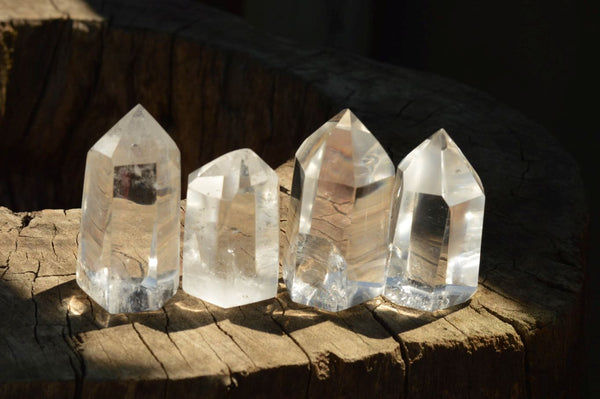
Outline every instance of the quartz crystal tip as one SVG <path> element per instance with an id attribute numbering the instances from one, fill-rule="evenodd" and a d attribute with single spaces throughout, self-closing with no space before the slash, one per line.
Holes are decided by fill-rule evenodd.
<path id="1" fill-rule="evenodd" d="M 76 278 L 79 285 L 87 294 L 110 313 L 133 312 L 158 309 L 177 291 L 179 279 L 179 212 L 180 190 L 180 153 L 175 143 L 158 123 L 140 104 L 131 110 L 94 144 L 87 155 L 82 202 L 82 209 Z"/>
<path id="2" fill-rule="evenodd" d="M 277 174 L 251 149 L 241 149 L 226 154 L 207 164 L 189 175 L 185 221 L 183 260 L 183 288 L 187 293 L 224 308 L 242 305 L 271 298 L 276 295 L 278 283 L 279 257 L 279 190 Z"/>
<path id="3" fill-rule="evenodd" d="M 440 129 L 406 156 L 398 165 L 394 189 L 390 230 L 391 243 L 385 296 L 397 304 L 428 311 L 439 310 L 465 302 L 473 295 L 477 287 L 485 200 L 484 190 L 480 178 L 457 146 L 444 129 Z"/>
<path id="4" fill-rule="evenodd" d="M 296 154 L 286 233 L 287 243 L 283 257 L 285 281 L 293 301 L 329 311 L 340 311 L 382 294 L 385 284 L 385 267 L 387 255 L 389 212 L 394 175 L 394 166 L 384 149 L 366 127 L 349 109 L 345 109 L 323 125 L 303 142 Z"/>

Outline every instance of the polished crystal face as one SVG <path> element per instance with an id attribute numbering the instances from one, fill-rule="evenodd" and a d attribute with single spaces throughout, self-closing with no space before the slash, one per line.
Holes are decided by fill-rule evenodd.
<path id="1" fill-rule="evenodd" d="M 79 286 L 93 299 L 110 313 L 133 312 L 158 309 L 177 291 L 179 278 L 179 242 L 180 162 L 180 153 L 173 140 L 141 105 L 137 105 L 100 139 L 89 151 L 87 156 L 82 205 L 82 216 L 79 240 L 77 279 Z"/>
<path id="2" fill-rule="evenodd" d="M 183 289 L 190 294 L 224 308 L 242 305 L 274 297 L 277 291 L 279 264 L 279 209 L 278 200 L 279 190 L 277 174 L 250 149 L 241 149 L 226 154 L 202 167 L 189 175 L 185 223 L 183 259 Z"/>
<path id="3" fill-rule="evenodd" d="M 470 298 L 477 288 L 485 197 L 482 184 L 478 176 L 455 143 L 442 128 L 406 156 L 398 166 L 395 184 L 391 228 L 392 241 L 386 290 L 384 295 L 395 303 L 409 307 L 431 311 L 445 308 L 462 303 Z"/>
<path id="4" fill-rule="evenodd" d="M 297 151 L 288 219 L 287 237 L 289 241 L 284 256 L 284 278 L 292 299 L 296 302 L 317 307 L 329 311 L 339 311 L 382 294 L 385 284 L 385 271 L 388 243 L 388 228 L 390 204 L 394 175 L 394 167 L 388 155 L 376 139 L 350 110 L 344 110 L 326 123 L 304 141 Z"/>

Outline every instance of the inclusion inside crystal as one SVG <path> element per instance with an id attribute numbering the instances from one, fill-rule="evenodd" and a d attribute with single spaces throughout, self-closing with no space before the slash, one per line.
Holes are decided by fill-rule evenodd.
<path id="1" fill-rule="evenodd" d="M 177 291 L 179 275 L 179 210 L 180 188 L 180 156 L 176 144 L 142 106 L 138 105 L 127 114 L 90 149 L 87 157 L 82 206 L 82 218 L 80 231 L 77 276 L 77 282 L 86 293 L 110 313 L 131 312 L 158 309 Z"/>
<path id="2" fill-rule="evenodd" d="M 251 303 L 274 297 L 277 291 L 279 262 L 279 225 L 278 178 L 275 172 L 250 149 L 241 149 L 224 155 L 190 174 L 187 195 L 183 260 L 183 289 L 190 294 L 225 308 Z"/>
<path id="3" fill-rule="evenodd" d="M 405 306 L 429 311 L 441 309 L 459 304 L 469 299 L 477 288 L 485 197 L 481 181 L 460 150 L 442 128 L 414 150 L 399 164 L 396 177 L 391 226 L 392 245 L 390 253 L 388 275 L 385 296 L 394 302 Z"/>
<path id="4" fill-rule="evenodd" d="M 389 210 L 394 172 L 394 167 L 386 152 L 362 123 L 348 110 L 344 110 L 306 139 L 297 152 L 292 187 L 287 234 L 289 242 L 284 258 L 284 277 L 292 299 L 297 302 L 331 311 L 338 311 L 365 301 L 381 294 L 384 288 L 387 251 Z"/>

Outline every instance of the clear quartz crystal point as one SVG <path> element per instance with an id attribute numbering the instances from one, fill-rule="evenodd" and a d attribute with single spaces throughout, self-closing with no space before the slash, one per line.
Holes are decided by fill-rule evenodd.
<path id="1" fill-rule="evenodd" d="M 241 149 L 226 154 L 203 166 L 189 175 L 184 234 L 182 287 L 187 293 L 224 308 L 238 306 L 271 298 L 277 294 L 279 263 L 279 193 L 278 176 L 259 156 L 249 149 Z"/>
<path id="2" fill-rule="evenodd" d="M 385 272 L 388 244 L 389 214 L 394 175 L 394 165 L 378 141 L 350 110 L 346 109 L 326 123 L 304 141 L 296 153 L 296 157 L 288 219 L 287 237 L 289 241 L 284 258 L 284 278 L 293 301 L 331 311 L 339 311 L 360 303 L 382 294 L 385 286 Z"/>
<path id="3" fill-rule="evenodd" d="M 385 296 L 393 302 L 408 307 L 430 311 L 442 309 L 462 303 L 469 299 L 477 288 L 485 197 L 483 187 L 479 177 L 457 146 L 442 128 L 426 140 L 405 157 L 398 166 L 394 191 L 391 225 L 391 243 L 388 275 Z"/>
<path id="4" fill-rule="evenodd" d="M 83 195 L 77 272 L 76 276 L 79 286 L 93 299 L 110 313 L 133 312 L 158 309 L 177 291 L 179 280 L 179 261 L 180 227 L 179 214 L 180 192 L 180 153 L 175 143 L 156 121 L 141 105 L 137 105 L 103 136 L 89 151 L 87 155 Z"/>

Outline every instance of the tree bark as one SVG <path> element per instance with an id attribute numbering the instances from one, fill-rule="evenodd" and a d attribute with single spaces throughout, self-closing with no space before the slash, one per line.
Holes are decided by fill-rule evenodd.
<path id="1" fill-rule="evenodd" d="M 396 398 L 463 397 L 533 398 L 574 397 L 581 395 L 583 283 L 588 212 L 576 164 L 545 129 L 479 91 L 440 77 L 381 64 L 327 49 L 305 49 L 285 41 L 260 34 L 233 17 L 186 1 L 14 1 L 0 1 L 0 202 L 10 208 L 0 208 L 0 397 L 200 397 L 392 397 Z M 433 313 L 416 312 L 396 306 L 381 297 L 334 315 L 291 303 L 283 285 L 276 299 L 224 310 L 179 292 L 161 311 L 109 316 L 79 289 L 74 279 L 80 214 L 79 205 L 86 150 L 134 105 L 140 101 L 172 135 L 182 151 L 183 178 L 200 165 L 229 150 L 249 146 L 275 167 L 290 158 L 303 139 L 341 109 L 349 106 L 381 142 L 396 163 L 433 132 L 443 127 L 450 133 L 480 175 L 487 193 L 479 289 L 471 301 L 462 308 Z M 293 166 L 286 163 L 280 167 L 282 235 Z"/>

